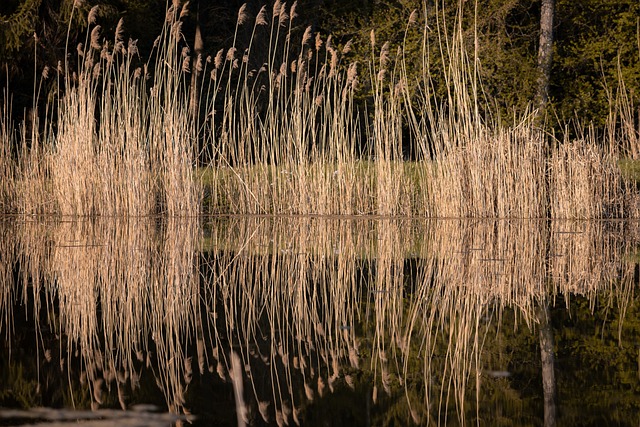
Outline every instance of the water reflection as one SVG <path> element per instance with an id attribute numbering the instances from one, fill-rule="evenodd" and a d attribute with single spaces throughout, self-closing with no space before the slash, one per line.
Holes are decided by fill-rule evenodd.
<path id="1" fill-rule="evenodd" d="M 551 380 L 541 367 L 537 324 L 553 324 L 551 306 L 571 306 L 572 298 L 598 311 L 598 300 L 615 307 L 618 344 L 622 348 L 623 315 L 634 308 L 637 260 L 633 257 L 640 238 L 636 224 L 604 222 L 428 221 L 295 218 L 219 218 L 202 226 L 194 222 L 129 220 L 129 221 L 12 222 L 0 223 L 0 327 L 7 337 L 1 356 L 4 384 L 0 406 L 45 406 L 126 409 L 141 403 L 165 406 L 172 413 L 199 416 L 187 419 L 239 425 L 313 423 L 331 418 L 333 424 L 386 424 L 394 422 L 427 424 L 492 423 L 516 417 L 539 420 L 553 402 L 541 382 Z M 637 379 L 628 381 L 632 396 L 640 389 Z M 518 343 L 530 350 L 517 360 Z M 544 377 L 531 388 L 531 374 Z M 541 313 L 549 313 L 551 323 L 541 321 Z"/>

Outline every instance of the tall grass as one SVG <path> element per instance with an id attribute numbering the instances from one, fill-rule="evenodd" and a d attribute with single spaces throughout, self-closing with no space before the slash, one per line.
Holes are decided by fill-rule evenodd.
<path id="1" fill-rule="evenodd" d="M 52 105 L 47 105 L 43 120 L 36 113 L 29 128 L 25 120 L 18 133 L 11 130 L 7 110 L 9 104 L 6 98 L 3 106 L 1 168 L 3 175 L 2 204 L 4 213 L 37 214 L 55 214 L 79 216 L 133 216 L 160 213 L 171 215 L 195 215 L 199 208 L 199 187 L 193 177 L 195 161 L 193 119 L 188 110 L 188 82 L 183 64 L 189 58 L 178 50 L 181 38 L 181 7 L 173 5 L 167 13 L 166 25 L 157 40 L 154 54 L 147 64 L 140 64 L 136 42 L 125 43 L 120 22 L 113 40 L 103 39 L 100 25 L 95 24 L 97 6 L 91 10 L 85 43 L 77 46 L 77 71 L 71 71 L 59 63 L 57 85 L 63 88 Z M 13 146 L 18 149 L 17 155 L 11 152 Z"/>
<path id="2" fill-rule="evenodd" d="M 359 135 L 353 96 L 356 80 L 356 64 L 344 69 L 340 53 L 330 40 L 322 40 L 319 35 L 313 38 L 309 27 L 298 41 L 293 37 L 292 26 L 296 3 L 291 8 L 277 1 L 270 13 L 263 7 L 254 22 L 248 47 L 234 45 L 215 59 L 207 98 L 208 128 L 211 132 L 207 137 L 215 153 L 209 164 L 219 175 L 213 186 L 213 211 L 239 213 L 291 213 L 348 214 L 366 211 L 359 203 L 354 190 L 357 185 L 355 148 Z M 254 38 L 263 37 L 269 41 L 264 51 L 254 52 Z M 246 12 L 240 11 L 238 25 L 248 25 Z"/>
<path id="3" fill-rule="evenodd" d="M 405 31 L 437 31 L 441 38 L 438 46 L 423 45 L 421 78 L 413 82 L 408 76 L 404 46 L 396 50 L 371 34 L 371 58 L 368 64 L 349 62 L 349 43 L 339 49 L 330 38 L 313 33 L 310 26 L 300 35 L 294 23 L 297 5 L 278 2 L 250 17 L 246 5 L 240 9 L 232 44 L 211 57 L 192 56 L 180 30 L 187 5 L 175 0 L 168 9 L 166 22 L 149 61 L 142 64 L 134 42 L 125 43 L 119 23 L 114 40 L 103 40 L 92 9 L 85 43 L 77 47 L 77 71 L 60 64 L 57 77 L 61 90 L 52 108 L 13 130 L 9 117 L 9 97 L 5 95 L 0 132 L 2 137 L 0 206 L 3 212 L 27 214 L 49 213 L 83 216 L 107 216 L 164 214 L 192 216 L 199 213 L 361 215 L 502 218 L 577 218 L 636 217 L 638 208 L 636 185 L 623 180 L 618 164 L 619 158 L 638 156 L 638 132 L 633 100 L 622 82 L 616 96 L 611 97 L 612 112 L 607 133 L 602 137 L 590 132 L 575 140 L 558 140 L 540 130 L 535 111 L 507 124 L 497 118 L 483 95 L 474 47 L 464 36 L 461 17 L 447 30 L 439 15 L 412 13 Z M 371 89 L 370 109 L 363 110 L 354 97 L 359 85 L 366 83 Z M 443 66 L 437 73 L 428 66 L 436 54 Z M 202 186 L 206 187 L 207 199 L 203 204 Z"/>

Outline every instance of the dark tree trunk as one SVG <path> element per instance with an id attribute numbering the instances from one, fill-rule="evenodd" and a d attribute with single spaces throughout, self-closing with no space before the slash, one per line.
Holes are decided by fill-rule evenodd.
<path id="1" fill-rule="evenodd" d="M 542 0 L 540 24 L 540 34 L 538 56 L 538 76 L 536 98 L 535 103 L 540 113 L 544 112 L 547 105 L 549 94 L 549 86 L 553 49 L 553 30 L 555 11 L 555 0 Z"/>

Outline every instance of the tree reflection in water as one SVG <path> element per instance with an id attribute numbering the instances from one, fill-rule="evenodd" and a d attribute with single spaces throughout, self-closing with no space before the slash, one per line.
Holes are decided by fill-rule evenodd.
<path id="1" fill-rule="evenodd" d="M 141 403 L 153 403 L 177 414 L 189 414 L 222 424 L 312 424 L 330 419 L 333 424 L 451 423 L 556 422 L 547 380 L 552 374 L 554 313 L 564 309 L 557 299 L 587 301 L 589 309 L 598 311 L 598 300 L 616 302 L 619 350 L 632 361 L 637 351 L 622 342 L 622 321 L 627 311 L 634 341 L 640 336 L 635 306 L 637 228 L 629 224 L 596 222 L 467 221 L 257 218 L 221 218 L 201 226 L 195 222 L 138 220 L 37 223 L 3 223 L 0 227 L 1 328 L 8 338 L 2 353 L 3 384 L 0 405 L 19 407 L 129 408 Z M 640 386 L 637 379 L 626 382 L 624 396 L 637 395 Z M 567 400 L 563 417 L 571 418 L 571 404 Z M 627 403 L 631 415 L 639 406 Z M 558 408 L 563 408 L 561 382 Z M 620 376 L 635 368 L 627 366 Z"/>

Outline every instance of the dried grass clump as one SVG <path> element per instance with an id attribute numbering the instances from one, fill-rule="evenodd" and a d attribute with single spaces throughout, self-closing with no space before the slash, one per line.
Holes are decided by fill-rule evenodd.
<path id="1" fill-rule="evenodd" d="M 495 130 L 480 126 L 474 139 L 453 144 L 449 141 L 443 141 L 442 153 L 438 157 L 424 173 L 428 197 L 426 208 L 429 216 L 448 218 L 539 218 L 546 217 L 547 196 L 546 192 L 545 141 L 535 133 L 531 127 L 525 125 L 510 129 L 499 129 Z M 451 130 L 442 129 L 442 134 L 450 135 Z"/>
<path id="2" fill-rule="evenodd" d="M 134 41 L 125 46 L 121 31 L 117 31 L 114 44 L 100 40 L 98 25 L 91 32 L 91 46 L 80 53 L 80 71 L 75 82 L 66 77 L 68 88 L 61 100 L 61 110 L 58 120 L 57 142 L 51 153 L 53 184 L 59 211 L 64 215 L 93 216 L 147 215 L 161 212 L 168 215 L 195 215 L 199 205 L 198 189 L 193 178 L 194 157 L 192 127 L 193 117 L 189 114 L 186 77 L 180 69 L 184 58 L 178 54 L 181 38 L 179 30 L 181 22 L 170 9 L 167 16 L 167 23 L 157 43 L 155 62 L 134 69 L 137 59 L 137 48 Z"/>
<path id="3" fill-rule="evenodd" d="M 155 56 L 149 63 L 140 65 L 135 40 L 125 44 L 120 21 L 113 41 L 102 39 L 100 26 L 95 24 L 96 17 L 93 9 L 85 43 L 78 46 L 77 53 L 78 70 L 73 72 L 61 64 L 58 69 L 58 86 L 66 88 L 58 95 L 55 118 L 46 114 L 42 123 L 34 108 L 34 118 L 23 123 L 19 132 L 12 130 L 7 112 L 9 102 L 5 99 L 0 130 L 3 146 L 0 155 L 0 173 L 4 176 L 0 197 L 0 206 L 3 213 L 38 214 L 56 214 L 76 216 L 135 216 L 158 214 L 193 216 L 199 211 L 200 201 L 199 188 L 193 176 L 195 162 L 194 137 L 194 119 L 188 108 L 189 94 L 187 80 L 180 66 L 184 58 L 177 54 L 181 44 L 180 23 L 175 13 L 169 11 L 166 24 L 156 46 Z M 12 147 L 18 148 L 18 153 L 11 153 Z"/>
<path id="4" fill-rule="evenodd" d="M 251 30 L 252 36 L 246 48 L 235 44 L 229 50 L 224 60 L 214 61 L 215 66 L 206 92 L 209 134 L 204 136 L 212 151 L 209 167 L 218 172 L 211 185 L 213 213 L 348 214 L 364 211 L 354 189 L 360 183 L 355 177 L 355 145 L 358 138 L 358 125 L 353 98 L 356 83 L 353 68 L 350 73 L 343 66 L 343 60 L 329 40 L 323 41 L 317 33 L 315 46 L 310 44 L 311 30 L 307 29 L 299 41 L 293 36 L 291 18 L 295 15 L 282 4 L 270 15 L 262 9 Z M 235 52 L 244 52 L 240 61 Z"/>
<path id="5" fill-rule="evenodd" d="M 630 212 L 625 205 L 626 194 L 625 187 L 617 161 L 618 156 L 607 149 L 601 148 L 592 140 L 585 140 L 581 139 L 560 145 L 553 152 L 549 161 L 550 175 L 550 214 L 552 218 L 590 219 L 595 218 L 619 218 L 627 216 Z"/>

